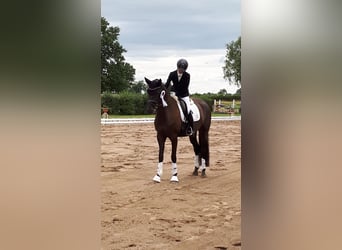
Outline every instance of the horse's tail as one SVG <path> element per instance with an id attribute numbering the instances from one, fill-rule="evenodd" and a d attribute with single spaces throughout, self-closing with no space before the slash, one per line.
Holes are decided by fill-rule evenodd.
<path id="1" fill-rule="evenodd" d="M 202 110 L 201 112 L 201 116 L 202 122 L 201 126 L 199 130 L 199 141 L 201 153 L 201 157 L 205 160 L 205 164 L 208 168 L 209 164 L 209 131 L 211 123 L 211 110 L 209 106 L 205 101 L 198 99 L 197 104 L 201 107 L 198 107 Z"/>
<path id="2" fill-rule="evenodd" d="M 200 99 L 197 99 L 197 104 L 202 111 L 201 114 L 201 116 L 203 120 L 202 125 L 204 128 L 204 129 L 209 131 L 211 123 L 211 109 L 208 104 L 204 100 Z"/>
<path id="3" fill-rule="evenodd" d="M 201 153 L 201 158 L 205 159 L 205 164 L 207 168 L 209 165 L 209 159 L 210 161 L 209 152 L 209 131 L 204 129 L 200 129 L 199 134 L 199 141 Z"/>

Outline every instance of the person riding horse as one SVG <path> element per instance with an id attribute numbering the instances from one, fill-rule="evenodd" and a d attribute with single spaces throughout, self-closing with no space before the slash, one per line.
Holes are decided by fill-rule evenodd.
<path id="1" fill-rule="evenodd" d="M 159 147 L 159 155 L 156 175 L 153 177 L 153 181 L 159 183 L 163 172 L 163 165 L 165 142 L 168 137 L 171 142 L 172 148 L 171 152 L 172 170 L 171 172 L 172 176 L 170 180 L 172 182 L 178 182 L 178 175 L 177 158 L 176 154 L 177 150 L 178 138 L 184 136 L 182 128 L 183 124 L 180 110 L 176 100 L 172 96 L 160 79 L 150 80 L 145 77 L 145 81 L 148 85 L 147 92 L 148 96 L 147 109 L 155 112 L 154 126 L 157 133 L 157 139 Z M 195 155 L 195 167 L 193 173 L 194 177 L 198 175 L 198 171 L 201 170 L 201 176 L 206 178 L 206 169 L 209 165 L 209 131 L 211 123 L 211 111 L 209 106 L 203 99 L 191 98 L 195 106 L 193 115 L 194 119 L 193 124 L 193 134 L 189 136 Z"/>
<path id="2" fill-rule="evenodd" d="M 187 123 L 186 134 L 190 136 L 193 132 L 193 119 L 192 114 L 190 108 L 189 87 L 190 81 L 190 74 L 186 71 L 188 67 L 188 62 L 184 59 L 179 59 L 177 63 L 177 70 L 170 72 L 166 84 L 166 88 L 168 89 L 172 81 L 171 90 L 171 92 L 175 92 L 175 95 L 179 98 L 183 100 L 186 104 L 188 115 L 186 118 Z"/>

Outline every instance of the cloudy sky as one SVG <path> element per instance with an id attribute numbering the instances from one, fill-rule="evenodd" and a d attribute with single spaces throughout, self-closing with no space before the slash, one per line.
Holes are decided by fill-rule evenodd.
<path id="1" fill-rule="evenodd" d="M 222 88 L 233 94 L 237 88 L 223 79 L 223 72 L 224 60 L 226 53 L 226 44 L 237 39 L 241 31 L 240 0 L 174 0 L 170 1 L 154 0 L 102 0 L 101 7 L 101 16 L 105 17 L 111 26 L 118 26 L 120 30 L 119 42 L 128 51 L 124 55 L 126 59 L 136 70 L 136 81 L 142 80 L 145 76 L 151 79 L 160 78 L 165 82 L 170 71 L 176 70 L 176 63 L 179 58 L 186 58 L 190 64 L 187 71 L 191 74 L 190 93 L 205 93 L 209 92 L 216 93 Z"/>

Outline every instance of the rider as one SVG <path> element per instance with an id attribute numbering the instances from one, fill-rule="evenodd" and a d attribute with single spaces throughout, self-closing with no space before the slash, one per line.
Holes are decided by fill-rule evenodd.
<path id="1" fill-rule="evenodd" d="M 189 85 L 190 81 L 190 74 L 186 72 L 186 71 L 188 67 L 188 62 L 184 59 L 179 59 L 177 62 L 177 70 L 170 72 L 166 83 L 166 87 L 167 89 L 172 81 L 172 84 L 171 91 L 175 92 L 176 96 L 181 99 L 185 101 L 187 108 L 188 115 L 187 119 L 188 123 L 186 131 L 187 136 L 188 135 L 192 135 L 193 131 L 193 119 L 192 114 L 190 111 Z"/>

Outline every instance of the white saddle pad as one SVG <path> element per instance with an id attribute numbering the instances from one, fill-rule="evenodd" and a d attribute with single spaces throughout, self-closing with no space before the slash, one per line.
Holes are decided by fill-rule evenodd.
<path id="1" fill-rule="evenodd" d="M 195 122 L 200 120 L 200 114 L 199 110 L 197 106 L 190 97 L 190 109 L 192 112 L 193 121 Z M 185 122 L 185 119 L 184 114 L 180 105 L 180 102 L 179 102 L 177 97 L 175 95 L 174 99 L 178 102 L 177 103 L 179 110 L 181 118 L 182 121 Z"/>

